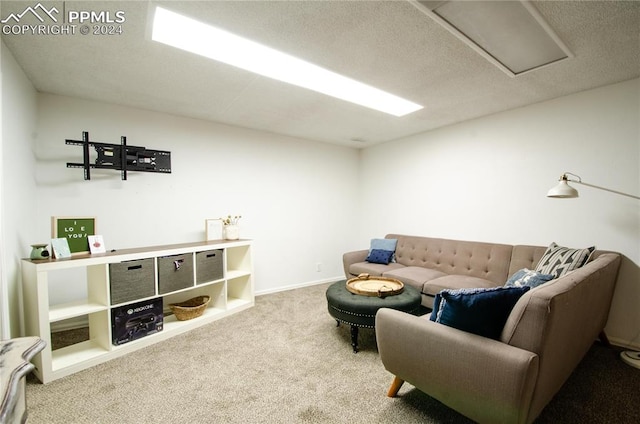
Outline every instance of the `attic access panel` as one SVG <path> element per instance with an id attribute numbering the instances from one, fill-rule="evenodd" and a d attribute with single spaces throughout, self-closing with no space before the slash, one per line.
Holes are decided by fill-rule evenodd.
<path id="1" fill-rule="evenodd" d="M 512 77 L 574 56 L 531 3 L 524 1 L 412 1 L 418 9 L 441 25 L 484 57 Z"/>
<path id="2" fill-rule="evenodd" d="M 65 139 L 66 145 L 77 145 L 83 147 L 83 163 L 67 163 L 67 168 L 84 168 L 84 180 L 90 180 L 90 168 L 121 170 L 122 180 L 127 180 L 127 171 L 167 173 L 171 173 L 171 153 L 167 151 L 153 150 L 144 147 L 130 146 L 126 145 L 126 137 L 122 136 L 120 145 L 114 144 L 89 141 L 89 132 L 83 132 L 83 141 Z M 97 153 L 97 157 L 94 163 L 90 163 L 89 147 L 93 147 Z"/>

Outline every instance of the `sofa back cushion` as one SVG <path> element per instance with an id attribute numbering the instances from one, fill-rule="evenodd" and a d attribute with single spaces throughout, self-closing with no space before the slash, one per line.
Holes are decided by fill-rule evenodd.
<path id="1" fill-rule="evenodd" d="M 396 254 L 397 263 L 407 266 L 417 266 L 431 268 L 445 273 L 477 277 L 492 281 L 499 285 L 503 285 L 509 277 L 509 266 L 512 254 L 512 245 L 455 240 L 390 234 L 385 238 L 397 239 Z"/>
<path id="2" fill-rule="evenodd" d="M 519 245 L 513 246 L 511 261 L 508 274 L 511 276 L 518 271 L 525 268 L 531 269 L 535 269 L 538 263 L 548 248 L 543 246 Z M 592 253 L 588 261 L 592 261 L 604 253 L 612 253 L 602 250 L 597 250 Z"/>
<path id="3" fill-rule="evenodd" d="M 534 270 L 540 259 L 546 251 L 547 247 L 540 246 L 520 245 L 515 245 L 513 248 L 511 260 L 509 267 L 509 276 L 511 276 L 518 271 L 525 268 Z"/>

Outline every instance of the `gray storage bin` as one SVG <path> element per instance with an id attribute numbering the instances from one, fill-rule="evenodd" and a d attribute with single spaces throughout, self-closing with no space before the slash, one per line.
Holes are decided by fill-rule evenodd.
<path id="1" fill-rule="evenodd" d="M 155 296 L 154 258 L 135 260 L 109 264 L 111 304 L 118 304 Z"/>
<path id="2" fill-rule="evenodd" d="M 223 249 L 217 249 L 215 250 L 205 251 L 196 253 L 196 283 L 199 284 L 222 279 L 223 277 Z"/>
<path id="3" fill-rule="evenodd" d="M 186 254 L 167 256 L 158 258 L 158 285 L 159 293 L 163 294 L 194 286 L 194 279 L 193 256 L 191 252 Z"/>

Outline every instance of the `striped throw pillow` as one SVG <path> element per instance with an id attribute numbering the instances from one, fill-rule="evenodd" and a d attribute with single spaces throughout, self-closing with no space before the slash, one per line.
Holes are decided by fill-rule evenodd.
<path id="1" fill-rule="evenodd" d="M 551 274 L 558 278 L 572 271 L 581 267 L 586 264 L 595 249 L 595 246 L 582 249 L 575 249 L 559 246 L 554 241 L 547 249 L 534 270 L 544 274 Z"/>

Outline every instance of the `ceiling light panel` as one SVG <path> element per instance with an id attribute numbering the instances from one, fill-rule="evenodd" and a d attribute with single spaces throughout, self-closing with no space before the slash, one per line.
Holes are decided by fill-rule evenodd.
<path id="1" fill-rule="evenodd" d="M 411 1 L 417 8 L 437 22 L 492 63 L 511 76 L 522 74 L 573 56 L 568 49 L 530 2 L 526 1 Z"/>
<path id="2" fill-rule="evenodd" d="M 197 54 L 261 75 L 308 89 L 363 106 L 396 116 L 403 116 L 423 108 L 422 106 L 384 91 L 341 75 L 295 57 L 196 20 L 156 6 L 153 22 L 152 40 L 159 42 Z"/>

